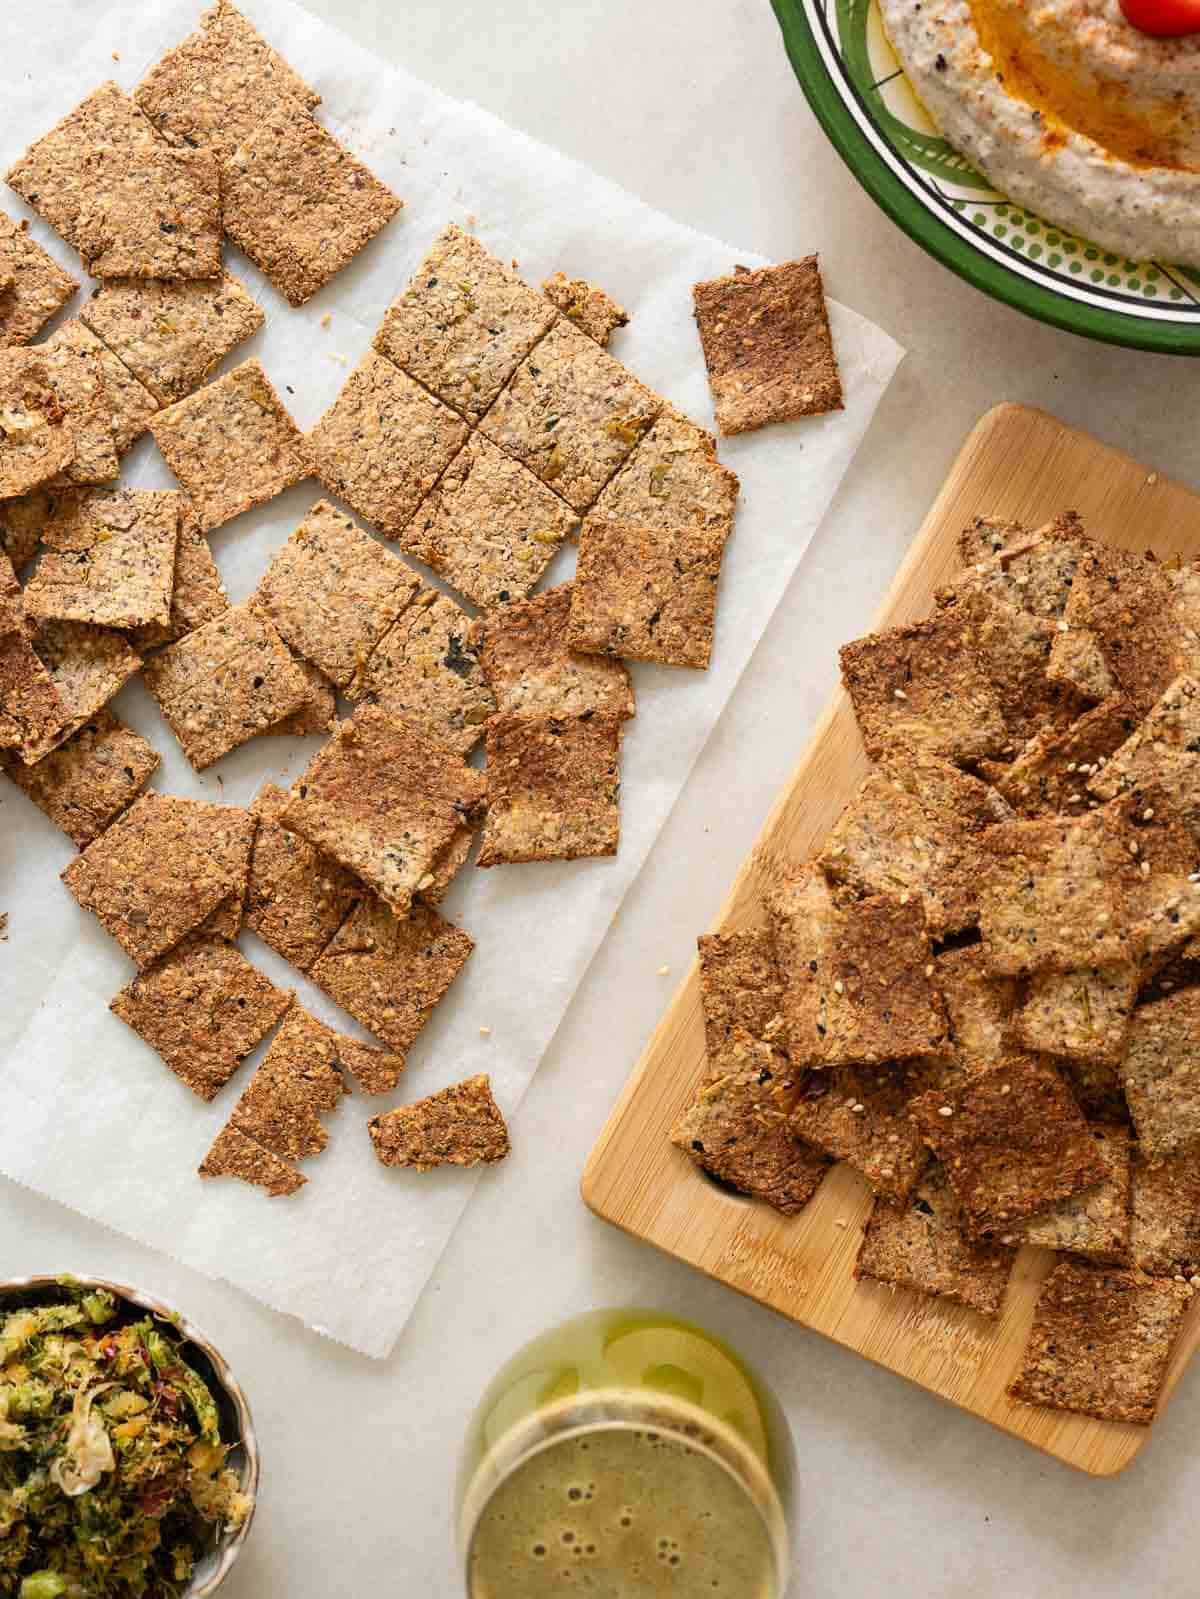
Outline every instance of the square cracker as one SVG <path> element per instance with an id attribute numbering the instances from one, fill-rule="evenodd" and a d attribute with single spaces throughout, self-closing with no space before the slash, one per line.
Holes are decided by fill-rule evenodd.
<path id="1" fill-rule="evenodd" d="M 1193 1282 L 1200 1267 L 1200 1150 L 1190 1150 L 1155 1161 L 1135 1151 L 1132 1176 L 1132 1210 L 1131 1241 L 1133 1266 L 1153 1276 L 1184 1276 Z"/>
<path id="2" fill-rule="evenodd" d="M 854 1276 L 946 1299 L 991 1318 L 998 1317 L 1016 1253 L 1012 1248 L 967 1239 L 961 1232 L 959 1208 L 941 1166 L 928 1168 L 904 1204 L 877 1203 L 872 1211 L 854 1268 Z"/>
<path id="3" fill-rule="evenodd" d="M 375 349 L 418 380 L 437 397 L 474 423 L 489 409 L 522 360 L 557 320 L 554 307 L 469 234 L 452 223 L 441 232 L 401 295 L 389 309 L 374 339 Z"/>
<path id="4" fill-rule="evenodd" d="M 622 723 L 612 716 L 600 714 L 562 717 L 498 713 L 487 726 L 488 807 L 477 864 L 481 868 L 507 864 L 616 855 L 620 834 L 619 769 Z"/>
<path id="5" fill-rule="evenodd" d="M 346 1088 L 340 1073 L 336 1045 L 337 1034 L 294 1004 L 269 1046 L 261 1063 L 230 1115 L 230 1125 L 279 1157 L 292 1162 L 321 1154 L 329 1140 L 318 1114 L 335 1111 Z"/>
<path id="6" fill-rule="evenodd" d="M 743 1065 L 741 1069 L 704 1082 L 670 1134 L 671 1142 L 703 1170 L 722 1183 L 772 1206 L 786 1216 L 796 1214 L 806 1205 L 833 1162 L 799 1140 L 789 1125 L 788 1107 L 795 1090 L 794 1079 L 775 1076 L 768 1067 Z"/>
<path id="7" fill-rule="evenodd" d="M 404 718 L 463 757 L 467 755 L 480 738 L 496 704 L 482 670 L 468 615 L 451 599 L 426 585 L 418 585 L 418 592 L 361 666 L 347 692 L 352 701 L 375 704 L 392 717 Z"/>
<path id="8" fill-rule="evenodd" d="M 120 722 L 108 709 L 102 709 L 64 744 L 30 767 L 11 756 L 0 756 L 2 767 L 38 808 L 82 849 L 99 836 L 138 796 L 158 766 L 159 756 L 144 738 Z"/>
<path id="9" fill-rule="evenodd" d="M 172 583 L 169 616 L 166 624 L 152 623 L 133 630 L 130 635 L 131 642 L 141 652 L 176 641 L 230 611 L 230 602 L 207 540 L 201 530 L 190 503 L 183 499 Z"/>
<path id="10" fill-rule="evenodd" d="M 77 622 L 54 619 L 41 621 L 32 633 L 33 649 L 49 674 L 62 706 L 64 720 L 56 728 L 48 728 L 44 737 L 25 746 L 26 760 L 37 760 L 62 743 L 111 700 L 142 665 L 141 658 L 132 650 L 122 635 L 110 629 Z"/>
<path id="11" fill-rule="evenodd" d="M 134 93 L 137 104 L 168 141 L 227 153 L 258 124 L 266 110 L 295 101 L 311 109 L 320 103 L 321 96 L 307 85 L 228 0 L 219 0 L 201 15 L 199 28 L 154 65 Z"/>
<path id="12" fill-rule="evenodd" d="M 1017 986 L 1013 979 L 991 976 L 987 971 L 981 946 L 975 944 L 941 950 L 935 958 L 934 980 L 941 993 L 948 1017 L 950 1036 L 957 1054 L 969 1069 L 997 1061 L 1005 1052 L 1005 1042 L 1016 1002 Z"/>
<path id="13" fill-rule="evenodd" d="M 1200 840 L 1200 678 L 1184 674 L 1172 682 L 1129 737 L 1087 778 L 1090 792 L 1105 800 L 1138 786 L 1152 783 L 1162 790 L 1195 836 Z"/>
<path id="14" fill-rule="evenodd" d="M 1021 1369 L 1007 1388 L 1010 1396 L 1025 1403 L 1084 1414 L 1105 1421 L 1148 1425 L 1154 1419 L 1165 1378 L 1170 1352 L 1192 1297 L 1187 1286 L 1144 1276 L 1137 1272 L 1064 1261 L 1057 1265 L 1042 1285 Z"/>
<path id="15" fill-rule="evenodd" d="M 582 654 L 569 648 L 566 639 L 573 586 L 567 582 L 475 622 L 472 632 L 483 670 L 501 712 L 579 715 L 589 711 L 624 718 L 634 715 L 634 698 L 629 673 L 621 662 Z"/>
<path id="16" fill-rule="evenodd" d="M 310 473 L 311 465 L 305 441 L 276 394 L 258 360 L 250 360 L 154 416 L 149 427 L 171 471 L 191 496 L 202 530 L 209 532 L 250 508 L 265 503 Z"/>
<path id="17" fill-rule="evenodd" d="M 1195 1043 L 1200 1034 L 1200 988 L 1186 988 L 1135 1008 L 1123 1060 L 1118 1070 L 1138 1138 L 1147 1157 L 1156 1158 L 1195 1148 L 1200 1142 L 1200 1060 Z"/>
<path id="18" fill-rule="evenodd" d="M 1041 1214 L 1062 1201 L 1105 1180 L 1108 1171 L 1091 1132 L 1064 1080 L 1050 1065 L 1034 1057 L 1015 1054 L 958 1084 L 933 1090 L 910 1103 L 907 1111 L 945 1169 L 962 1209 L 965 1229 L 971 1236 L 1008 1233 L 1018 1219 Z"/>
<path id="19" fill-rule="evenodd" d="M 138 278 L 112 279 L 98 285 L 79 313 L 81 320 L 97 335 L 162 407 L 173 404 L 197 389 L 226 355 L 263 325 L 266 316 L 235 277 L 226 272 L 209 280 L 183 279 L 159 281 Z"/>
<path id="20" fill-rule="evenodd" d="M 363 1026 L 396 1053 L 395 1075 L 388 1082 L 376 1067 L 364 1085 L 369 1092 L 381 1092 L 395 1084 L 405 1056 L 475 948 L 471 936 L 425 906 L 416 905 L 407 919 L 397 919 L 375 895 L 365 896 L 308 973 L 314 983 Z"/>
<path id="21" fill-rule="evenodd" d="M 377 1158 L 384 1166 L 407 1167 L 423 1172 L 448 1164 L 467 1167 L 498 1162 L 508 1155 L 510 1146 L 506 1123 L 492 1095 L 488 1076 L 480 1074 L 420 1100 L 375 1117 L 367 1124 Z"/>
<path id="22" fill-rule="evenodd" d="M 56 477 L 75 461 L 77 447 L 74 427 L 51 380 L 47 362 L 35 351 L 22 348 L 0 351 L 0 500 L 17 498 Z"/>
<path id="23" fill-rule="evenodd" d="M 650 429 L 665 403 L 578 329 L 560 318 L 520 365 L 480 424 L 483 434 L 534 472 L 578 511 L 585 511 L 595 502 L 607 482 Z"/>
<path id="24" fill-rule="evenodd" d="M 271 624 L 250 602 L 242 602 L 155 655 L 146 664 L 143 679 L 192 765 L 199 771 L 295 711 L 309 697 L 309 684 Z"/>
<path id="25" fill-rule="evenodd" d="M 1139 982 L 1138 968 L 1129 964 L 1062 972 L 1042 971 L 1030 978 L 1022 1004 L 1013 1017 L 1012 1038 L 1022 1048 L 1084 1063 L 1116 1066 L 1122 1058 L 1130 1019 L 1137 997 Z"/>
<path id="26" fill-rule="evenodd" d="M 333 405 L 327 410 L 307 437 L 316 473 L 329 490 L 348 502 L 360 515 L 387 534 L 399 538 L 416 510 L 467 438 L 468 428 L 461 418 L 377 352 L 369 351 L 351 374 Z"/>
<path id="27" fill-rule="evenodd" d="M 272 1197 L 283 1197 L 296 1191 L 307 1183 L 307 1178 L 292 1166 L 228 1123 L 219 1132 L 198 1170 L 202 1178 L 234 1177 L 265 1190 Z"/>
<path id="28" fill-rule="evenodd" d="M 770 874 L 764 897 L 781 969 L 788 1047 L 796 1066 L 874 1065 L 903 1058 L 948 1053 L 947 1020 L 935 983 L 932 951 L 921 904 L 881 895 L 860 899 L 845 891 L 831 892 L 815 865 L 781 867 Z"/>
<path id="29" fill-rule="evenodd" d="M 92 911 L 137 965 L 144 970 L 195 928 L 232 894 L 240 899 L 246 879 L 253 831 L 251 814 L 240 807 L 223 806 L 147 792 L 66 868 L 61 878 L 81 906 Z"/>
<path id="30" fill-rule="evenodd" d="M 541 291 L 547 300 L 582 331 L 602 347 L 607 347 L 613 331 L 628 324 L 629 315 L 605 290 L 582 279 L 571 279 L 560 270 L 542 282 Z"/>
<path id="31" fill-rule="evenodd" d="M 82 315 L 61 325 L 39 348 L 48 353 L 65 347 L 84 359 L 83 375 L 90 382 L 93 377 L 98 381 L 95 419 L 89 418 L 90 426 L 95 428 L 97 440 L 107 441 L 101 431 L 104 427 L 119 458 L 146 430 L 160 403 L 117 356 L 90 330 Z M 114 469 L 107 476 L 117 476 Z"/>
<path id="32" fill-rule="evenodd" d="M 70 244 L 79 247 L 78 220 L 88 193 L 88 179 L 84 171 L 84 154 L 94 146 L 108 146 L 127 152 L 140 146 L 155 147 L 159 142 L 152 124 L 115 82 L 107 81 L 98 88 L 26 151 L 6 174 L 6 182 Z"/>
<path id="33" fill-rule="evenodd" d="M 0 211 L 0 270 L 10 281 L 0 300 L 0 347 L 29 344 L 42 328 L 74 296 L 78 282 L 29 236 L 26 225 L 20 224 Z"/>
<path id="34" fill-rule="evenodd" d="M 726 535 L 723 531 L 682 526 L 668 531 L 597 518 L 588 522 L 580 538 L 578 567 L 572 585 L 568 643 L 577 651 L 658 662 L 677 667 L 708 668 L 713 643 L 718 589 Z"/>
<path id="35" fill-rule="evenodd" d="M 307 973 L 329 944 L 364 892 L 358 880 L 338 863 L 322 855 L 297 834 L 280 826 L 279 817 L 291 799 L 285 791 L 269 783 L 262 788 L 251 809 L 258 822 L 251 856 L 245 912 L 246 925 L 279 954 L 302 971 Z"/>
<path id="36" fill-rule="evenodd" d="M 155 143 L 122 148 L 100 145 L 82 152 L 80 175 L 85 185 L 75 226 L 76 241 L 88 271 L 97 278 L 214 279 L 222 273 L 222 201 L 217 164 L 207 153 Z"/>
<path id="37" fill-rule="evenodd" d="M 843 394 L 817 255 L 802 259 L 752 271 L 738 266 L 731 276 L 696 284 L 693 289 L 694 308 L 718 424 L 722 434 L 733 435 L 769 424 L 843 409 Z"/>
<path id="38" fill-rule="evenodd" d="M 44 364 L 48 380 L 62 407 L 74 437 L 75 455 L 63 472 L 66 481 L 84 485 L 110 482 L 118 476 L 120 465 L 115 436 L 114 421 L 103 372 L 97 355 L 83 340 L 54 337 L 24 352 Z"/>
<path id="39" fill-rule="evenodd" d="M 247 1056 L 294 1002 L 294 992 L 280 990 L 250 964 L 233 945 L 221 938 L 190 938 L 133 979 L 110 1003 L 110 1009 L 149 1045 L 190 1090 L 206 1101 L 212 1100 Z"/>
<path id="40" fill-rule="evenodd" d="M 473 820 L 485 798 L 485 780 L 445 746 L 435 743 L 410 721 L 393 719 L 377 707 L 363 706 L 341 726 L 293 788 L 291 801 L 281 814 L 281 823 L 342 863 L 375 889 L 398 916 L 406 915 L 437 858 L 465 821 Z"/>
<path id="41" fill-rule="evenodd" d="M 997 783 L 998 791 L 1020 815 L 1031 818 L 1070 812 L 1081 815 L 1088 802 L 1088 780 L 1102 770 L 1103 763 L 1134 733 L 1138 719 L 1131 702 L 1116 694 L 1095 706 L 1065 728 L 1047 726 L 1031 738 Z"/>
<path id="42" fill-rule="evenodd" d="M 863 1175 L 877 1194 L 903 1202 L 930 1161 L 920 1133 L 907 1114 L 909 1101 L 942 1077 L 942 1063 L 934 1061 L 890 1061 L 879 1067 L 844 1067 L 807 1073 L 792 1114 L 791 1125 L 795 1134 L 833 1159 L 843 1160 Z"/>
<path id="43" fill-rule="evenodd" d="M 587 516 L 587 525 L 597 520 L 612 520 L 661 529 L 689 527 L 731 533 L 740 485 L 736 474 L 718 462 L 713 436 L 668 405 L 629 457 L 604 488 Z"/>
<path id="44" fill-rule="evenodd" d="M 1121 1126 L 1094 1124 L 1090 1131 L 1107 1172 L 1100 1183 L 1064 1200 L 1047 1211 L 1021 1221 L 1000 1236 L 1005 1244 L 1028 1244 L 1081 1256 L 1100 1264 L 1128 1264 L 1130 1260 L 1131 1172 L 1132 1151 L 1129 1131 Z"/>
<path id="45" fill-rule="evenodd" d="M 30 616 L 59 618 L 120 628 L 169 623 L 182 496 L 174 492 L 121 489 L 90 491 L 78 495 L 42 533 L 47 548 L 25 590 L 25 607 Z"/>
<path id="46" fill-rule="evenodd" d="M 286 100 L 270 111 L 221 162 L 221 192 L 225 230 L 291 305 L 301 306 L 321 289 L 369 243 L 402 208 L 403 202 L 299 103 Z"/>
<path id="47" fill-rule="evenodd" d="M 528 597 L 578 519 L 570 507 L 526 468 L 477 433 L 471 436 L 412 518 L 400 540 L 403 548 L 432 568 L 483 609 Z"/>
<path id="48" fill-rule="evenodd" d="M 766 928 L 703 935 L 698 939 L 700 996 L 705 1025 L 707 1062 L 706 1079 L 711 1081 L 757 1066 L 782 1079 L 790 1073 L 782 1011 L 783 988 L 770 935 Z"/>
<path id="49" fill-rule="evenodd" d="M 421 586 L 416 574 L 335 507 L 324 501 L 313 507 L 285 545 L 278 550 L 259 583 L 254 599 L 291 648 L 315 665 L 340 688 L 346 688 L 396 618 L 403 612 Z"/>

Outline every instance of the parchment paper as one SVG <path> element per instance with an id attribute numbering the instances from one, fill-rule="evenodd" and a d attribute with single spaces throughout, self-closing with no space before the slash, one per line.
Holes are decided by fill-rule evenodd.
<path id="1" fill-rule="evenodd" d="M 833 306 L 833 327 L 846 387 L 846 411 L 721 443 L 721 458 L 742 477 L 739 521 L 725 561 L 713 665 L 706 674 L 635 667 L 639 711 L 624 743 L 621 852 L 615 860 L 464 871 L 443 910 L 476 938 L 477 950 L 412 1052 L 401 1088 L 384 1099 L 349 1098 L 329 1121 L 332 1138 L 297 1197 L 276 1202 L 233 1182 L 202 1183 L 194 1171 L 252 1072 L 260 1050 L 211 1106 L 200 1104 L 106 1007 L 132 974 L 130 962 L 56 880 L 74 848 L 11 784 L 0 788 L 0 908 L 9 912 L 8 940 L 0 949 L 0 1172 L 248 1292 L 372 1357 L 389 1352 L 480 1176 L 476 1172 L 388 1173 L 374 1161 L 364 1123 L 378 1110 L 485 1070 L 520 1139 L 519 1100 L 626 891 L 635 878 L 839 484 L 903 353 L 886 334 L 848 309 Z M 227 263 L 269 313 L 266 328 L 225 363 L 256 354 L 303 428 L 328 406 L 435 233 L 455 219 L 536 283 L 558 267 L 604 284 L 634 315 L 612 348 L 642 378 L 707 426 L 712 416 L 691 309 L 691 284 L 762 259 L 685 228 L 572 161 L 380 60 L 286 0 L 245 0 L 244 11 L 325 99 L 318 115 L 407 201 L 402 217 L 304 309 L 292 311 L 234 249 Z M 131 90 L 154 60 L 195 26 L 199 0 L 59 0 L 39 7 L 6 7 L 0 26 L 7 88 L 0 110 L 0 161 L 4 166 L 107 76 Z M 117 698 L 116 711 L 149 738 L 164 758 L 153 785 L 164 791 L 244 804 L 266 780 L 289 784 L 318 747 L 317 741 L 260 737 L 197 777 L 139 681 Z M 234 602 L 251 592 L 267 561 L 324 491 L 310 481 L 213 535 L 213 550 Z M 240 940 L 247 955 L 327 1022 L 362 1031 L 251 934 Z M 128 457 L 123 478 L 137 486 L 171 486 L 170 474 L 148 438 Z M 0 205 L 31 220 L 33 236 L 79 276 L 78 259 L 7 190 Z M 548 582 L 569 575 L 573 551 L 552 570 Z M 505 1182 L 503 1165 L 482 1180 Z M 571 1116 L 569 1081 L 561 1114 Z"/>

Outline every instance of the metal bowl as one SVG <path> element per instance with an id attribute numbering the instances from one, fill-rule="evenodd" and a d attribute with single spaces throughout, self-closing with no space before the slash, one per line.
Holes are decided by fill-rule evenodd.
<path id="1" fill-rule="evenodd" d="M 258 1443 L 247 1398 L 225 1360 L 209 1337 L 174 1309 L 140 1289 L 98 1277 L 62 1273 L 5 1279 L 0 1284 L 0 1314 L 50 1300 L 66 1286 L 106 1290 L 120 1301 L 146 1311 L 164 1323 L 182 1340 L 185 1361 L 205 1379 L 217 1403 L 222 1441 L 233 1443 L 227 1462 L 238 1474 L 241 1490 L 251 1499 L 251 1509 L 245 1521 L 237 1530 L 224 1535 L 196 1566 L 185 1599 L 206 1599 L 218 1589 L 241 1553 L 254 1518 L 261 1469 Z"/>

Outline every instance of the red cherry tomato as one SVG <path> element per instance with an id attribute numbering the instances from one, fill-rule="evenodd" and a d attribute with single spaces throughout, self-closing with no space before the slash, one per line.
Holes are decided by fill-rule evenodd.
<path id="1" fill-rule="evenodd" d="M 1121 0 L 1121 7 L 1127 21 L 1136 29 L 1152 36 L 1171 37 L 1200 33 L 1200 0 Z"/>

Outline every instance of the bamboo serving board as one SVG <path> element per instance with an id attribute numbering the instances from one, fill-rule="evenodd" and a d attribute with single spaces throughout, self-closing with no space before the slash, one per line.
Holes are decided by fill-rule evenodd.
<path id="1" fill-rule="evenodd" d="M 1145 1444 L 1150 1429 L 1102 1422 L 1012 1402 L 1004 1392 L 1021 1359 L 1040 1282 L 1055 1260 L 1046 1250 L 1022 1249 L 998 1323 L 938 1300 L 853 1279 L 852 1269 L 872 1202 L 865 1181 L 843 1164 L 833 1168 L 804 1212 L 792 1218 L 718 1188 L 668 1142 L 668 1133 L 705 1073 L 705 1040 L 694 964 L 629 1080 L 588 1162 L 582 1181 L 583 1199 L 597 1215 L 1078 1469 L 1102 1477 L 1122 1471 Z M 1067 509 L 1079 511 L 1089 534 L 1122 546 L 1193 559 L 1200 556 L 1200 496 L 1039 411 L 1008 403 L 989 412 L 973 430 L 896 576 L 873 627 L 907 623 L 929 614 L 935 589 L 957 570 L 957 533 L 977 514 L 995 515 L 1036 526 Z M 868 768 L 848 698 L 839 691 L 821 717 L 794 774 L 769 815 L 757 843 L 785 856 L 804 859 L 819 845 Z M 716 925 L 729 930 L 762 922 L 753 861 L 747 861 L 734 884 Z M 1172 1357 L 1168 1393 L 1200 1341 L 1200 1294 Z"/>

